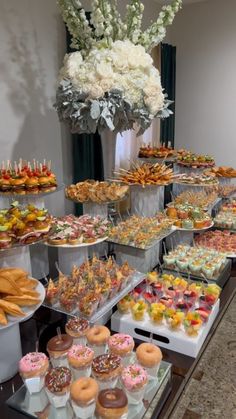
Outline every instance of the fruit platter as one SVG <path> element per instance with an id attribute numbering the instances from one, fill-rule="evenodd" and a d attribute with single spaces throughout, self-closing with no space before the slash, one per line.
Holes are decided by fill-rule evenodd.
<path id="1" fill-rule="evenodd" d="M 172 220 L 174 225 L 177 229 L 184 230 L 202 230 L 207 229 L 213 226 L 213 221 L 209 214 L 201 208 L 188 204 L 179 204 L 179 205 L 168 207 L 165 212 L 167 216 Z"/>
<path id="2" fill-rule="evenodd" d="M 90 318 L 96 311 L 100 309 L 121 291 L 127 287 L 131 283 L 135 271 L 126 262 L 121 266 L 117 265 L 115 261 L 111 258 L 105 261 L 100 260 L 95 256 L 89 261 L 85 261 L 80 267 L 74 266 L 69 277 L 60 272 L 58 282 L 53 282 L 50 278 L 46 291 L 45 303 L 49 306 L 65 313 L 80 314 L 80 316 Z"/>
<path id="3" fill-rule="evenodd" d="M 169 167 L 164 164 L 158 164 L 160 163 L 152 164 L 145 163 L 141 164 L 137 163 L 132 163 L 130 170 L 121 169 L 115 172 L 116 177 L 115 181 L 129 185 L 140 185 L 144 187 L 147 186 L 155 186 L 169 185 L 172 181 L 174 177 L 173 170 Z"/>
<path id="4" fill-rule="evenodd" d="M 213 249 L 226 254 L 227 257 L 231 257 L 232 258 L 236 257 L 236 233 L 231 232 L 226 230 L 219 230 L 215 229 L 217 230 L 205 232 L 202 234 L 198 235 L 195 239 L 195 243 L 199 246 L 204 247 L 208 249 Z"/>
<path id="5" fill-rule="evenodd" d="M 180 174 L 176 176 L 174 182 L 172 183 L 180 184 L 184 184 L 194 186 L 208 187 L 211 186 L 218 186 L 219 182 L 217 178 L 212 177 L 211 175 L 201 174 L 196 174 L 192 173 L 190 174 Z"/>
<path id="6" fill-rule="evenodd" d="M 47 245 L 52 246 L 68 247 L 69 246 L 73 247 L 83 245 L 95 244 L 106 239 L 111 223 L 107 219 L 103 219 L 99 216 L 95 217 L 92 217 L 88 215 L 85 215 L 78 217 L 71 215 L 61 217 L 57 218 L 54 217 L 52 221 L 52 228 L 53 232 L 48 239 L 46 243 Z"/>
<path id="7" fill-rule="evenodd" d="M 100 204 L 112 202 L 119 201 L 123 199 L 127 196 L 129 189 L 128 185 L 120 185 L 114 182 L 108 182 L 104 181 L 102 182 L 91 180 L 85 180 L 87 181 L 76 183 L 74 186 L 73 184 L 69 186 L 65 189 L 65 194 L 67 198 L 75 202 L 84 203 L 92 202 Z"/>
<path id="8" fill-rule="evenodd" d="M 115 226 L 110 229 L 107 241 L 119 244 L 133 247 L 145 250 L 153 246 L 164 237 L 170 234 L 174 231 L 173 226 L 173 220 L 169 219 L 164 214 L 160 213 L 153 217 L 147 217 L 133 216 L 119 223 Z"/>
<path id="9" fill-rule="evenodd" d="M 191 246 L 184 244 L 180 244 L 173 250 L 163 255 L 163 263 L 162 268 L 168 270 L 173 270 L 178 272 L 201 280 L 205 279 L 213 281 L 217 281 L 219 277 L 224 270 L 228 261 L 225 254 L 212 249 L 207 249 L 203 247 Z"/>
<path id="10" fill-rule="evenodd" d="M 32 244 L 45 239 L 51 234 L 52 222 L 52 218 L 46 209 L 41 209 L 31 204 L 24 206 L 15 201 L 11 205 L 9 208 L 0 210 L 0 250 L 4 250 L 10 248 Z"/>
<path id="11" fill-rule="evenodd" d="M 202 168 L 215 166 L 215 162 L 213 157 L 208 155 L 201 155 L 190 152 L 188 152 L 178 156 L 177 163 L 182 166 L 190 167 L 195 168 Z"/>
<path id="12" fill-rule="evenodd" d="M 199 207 L 207 210 L 210 207 L 215 203 L 218 197 L 218 195 L 216 191 L 209 191 L 209 193 L 206 193 L 205 190 L 203 191 L 194 191 L 196 192 L 190 191 L 182 192 L 182 193 L 175 197 L 174 201 L 168 204 L 168 207 L 176 206 L 186 204 L 190 204 L 188 205 Z"/>
<path id="13" fill-rule="evenodd" d="M 14 164 L 8 160 L 7 162 L 2 161 L 0 172 L 0 193 L 7 195 L 13 194 L 18 195 L 37 194 L 44 193 L 48 193 L 56 190 L 57 186 L 57 182 L 55 174 L 51 171 L 51 161 L 47 162 L 44 159 L 43 163 L 40 163 L 34 159 L 33 162 L 27 162 L 21 159 L 20 159 L 18 163 L 14 161 Z"/>
<path id="14" fill-rule="evenodd" d="M 219 166 L 221 167 L 214 167 L 209 170 L 206 170 L 205 173 L 206 175 L 218 178 L 236 178 L 236 169 L 235 169 L 231 167 L 223 166 Z"/>

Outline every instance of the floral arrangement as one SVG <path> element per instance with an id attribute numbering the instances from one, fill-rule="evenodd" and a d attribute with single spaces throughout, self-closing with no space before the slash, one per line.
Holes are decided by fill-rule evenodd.
<path id="1" fill-rule="evenodd" d="M 150 53 L 153 47 L 163 40 L 166 33 L 166 27 L 172 23 L 175 15 L 182 5 L 182 0 L 173 0 L 171 5 L 163 6 L 158 18 L 146 31 L 142 32 L 141 26 L 144 7 L 140 0 L 133 0 L 128 4 L 125 17 L 123 21 L 117 9 L 117 0 L 91 0 L 92 10 L 89 21 L 79 0 L 58 0 L 62 15 L 72 37 L 71 47 L 79 51 L 65 55 L 64 64 L 59 75 L 56 102 L 55 106 L 60 119 L 68 123 L 73 133 L 94 133 L 97 129 L 101 132 L 108 127 L 111 131 L 122 132 L 128 129 L 133 129 L 135 123 L 139 125 L 139 136 L 148 128 L 155 117 L 167 117 L 172 113 L 168 108 L 170 103 L 163 92 L 159 72 L 154 66 Z"/>

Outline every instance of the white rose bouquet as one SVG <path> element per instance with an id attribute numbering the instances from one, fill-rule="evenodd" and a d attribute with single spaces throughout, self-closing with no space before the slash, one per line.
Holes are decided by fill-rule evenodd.
<path id="1" fill-rule="evenodd" d="M 171 5 L 163 7 L 157 21 L 150 26 L 145 32 L 140 31 L 144 7 L 140 0 L 132 0 L 128 6 L 125 19 L 123 22 L 117 10 L 116 1 L 98 0 L 92 0 L 91 19 L 89 23 L 79 0 L 58 0 L 65 21 L 72 36 L 72 47 L 80 51 L 65 55 L 64 64 L 59 75 L 56 102 L 55 106 L 60 119 L 68 123 L 73 133 L 94 133 L 108 128 L 113 131 L 121 132 L 133 128 L 136 122 L 140 127 L 139 134 L 141 134 L 148 128 L 155 117 L 167 117 L 172 112 L 167 108 L 170 103 L 164 95 L 158 70 L 153 65 L 153 60 L 148 52 L 164 38 L 166 31 L 166 26 L 172 23 L 175 14 L 181 6 L 183 0 L 173 0 Z"/>

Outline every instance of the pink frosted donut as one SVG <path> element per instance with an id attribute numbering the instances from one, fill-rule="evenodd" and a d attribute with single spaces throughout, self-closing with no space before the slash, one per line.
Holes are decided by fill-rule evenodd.
<path id="1" fill-rule="evenodd" d="M 134 342 L 133 338 L 129 335 L 120 333 L 116 333 L 118 334 L 115 334 L 110 337 L 108 342 L 109 350 L 112 353 L 118 355 L 122 357 L 128 354 L 133 350 L 134 346 Z"/>
<path id="2" fill-rule="evenodd" d="M 94 357 L 94 352 L 91 348 L 81 345 L 73 345 L 70 350 L 69 350 L 67 355 L 68 359 L 69 365 L 75 368 L 85 367 L 91 365 Z"/>
<path id="3" fill-rule="evenodd" d="M 19 371 L 20 375 L 24 378 L 28 378 L 45 375 L 49 367 L 49 363 L 48 358 L 44 353 L 38 352 L 31 352 L 33 353 L 29 353 L 22 358 L 19 363 Z"/>
<path id="4" fill-rule="evenodd" d="M 132 391 L 137 391 L 143 388 L 146 384 L 148 380 L 148 376 L 146 370 L 142 367 L 136 364 L 127 367 L 123 369 L 121 376 L 121 379 L 124 386 L 127 390 Z"/>

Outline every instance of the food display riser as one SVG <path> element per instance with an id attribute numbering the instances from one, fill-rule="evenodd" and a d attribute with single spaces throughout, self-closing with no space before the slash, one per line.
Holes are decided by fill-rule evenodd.
<path id="1" fill-rule="evenodd" d="M 103 322 L 102 319 L 107 320 L 106 315 L 119 301 L 121 299 L 130 292 L 144 280 L 146 276 L 143 273 L 137 272 L 134 273 L 131 280 L 125 288 L 120 291 L 116 293 L 114 297 L 107 301 L 100 307 L 96 310 L 94 314 L 90 317 L 88 319 L 92 324 L 95 323 Z M 78 317 L 79 315 L 78 309 L 69 313 L 60 307 L 59 303 L 52 305 L 48 305 L 44 300 L 43 306 L 55 311 L 59 312 L 72 317 Z M 82 317 L 84 316 L 79 316 Z"/>
<path id="2" fill-rule="evenodd" d="M 146 217 L 151 217 L 155 216 L 157 212 L 164 210 L 164 186 L 160 186 L 150 185 L 143 187 L 140 185 L 134 185 L 130 187 L 131 214 Z"/>
<path id="3" fill-rule="evenodd" d="M 198 354 L 214 322 L 219 311 L 219 305 L 220 301 L 218 300 L 212 309 L 212 310 L 207 323 L 202 326 L 197 336 L 193 337 L 188 336 L 183 330 L 176 331 L 172 331 L 164 324 L 156 325 L 151 322 L 147 313 L 145 313 L 145 318 L 141 321 L 137 321 L 133 319 L 131 314 L 122 314 L 117 311 L 112 315 L 111 322 L 111 329 L 117 332 L 130 334 L 134 338 L 148 342 L 150 341 L 150 334 L 153 334 L 153 343 L 161 347 L 195 358 Z"/>
<path id="4" fill-rule="evenodd" d="M 160 242 L 159 242 L 148 250 L 144 250 L 123 245 L 114 244 L 113 249 L 116 256 L 116 260 L 118 264 L 122 264 L 128 261 L 129 265 L 135 267 L 139 272 L 146 273 L 153 269 L 157 264 L 159 259 L 160 251 Z"/>
<path id="5" fill-rule="evenodd" d="M 7 405 L 17 411 L 26 415 L 31 418 L 38 418 L 39 414 L 50 419 L 74 419 L 73 411 L 68 401 L 66 408 L 55 408 L 50 405 L 45 391 L 44 389 L 39 393 L 32 395 L 31 396 L 24 385 L 7 400 Z M 162 360 L 158 374 L 158 379 L 150 380 L 146 388 L 143 401 L 137 405 L 129 405 L 128 419 L 144 419 L 150 406 L 152 411 L 152 403 L 154 404 L 155 410 L 157 409 L 160 411 L 163 404 L 171 390 L 171 364 L 163 361 Z M 94 415 L 88 419 L 98 419 L 98 417 Z M 154 415 L 150 415 L 149 417 L 155 419 Z M 120 384 L 118 384 L 119 388 Z"/>
<path id="6" fill-rule="evenodd" d="M 198 281 L 206 283 L 215 284 L 216 284 L 222 288 L 223 288 L 230 277 L 232 265 L 232 261 L 228 259 L 227 260 L 227 261 L 224 268 L 221 272 L 219 276 L 214 280 L 208 279 L 195 275 L 191 273 L 189 274 L 186 272 L 179 271 L 165 267 L 164 265 L 161 266 L 163 273 L 166 273 L 171 274 L 177 276 L 181 275 L 183 277 L 188 278 L 193 281 Z"/>

